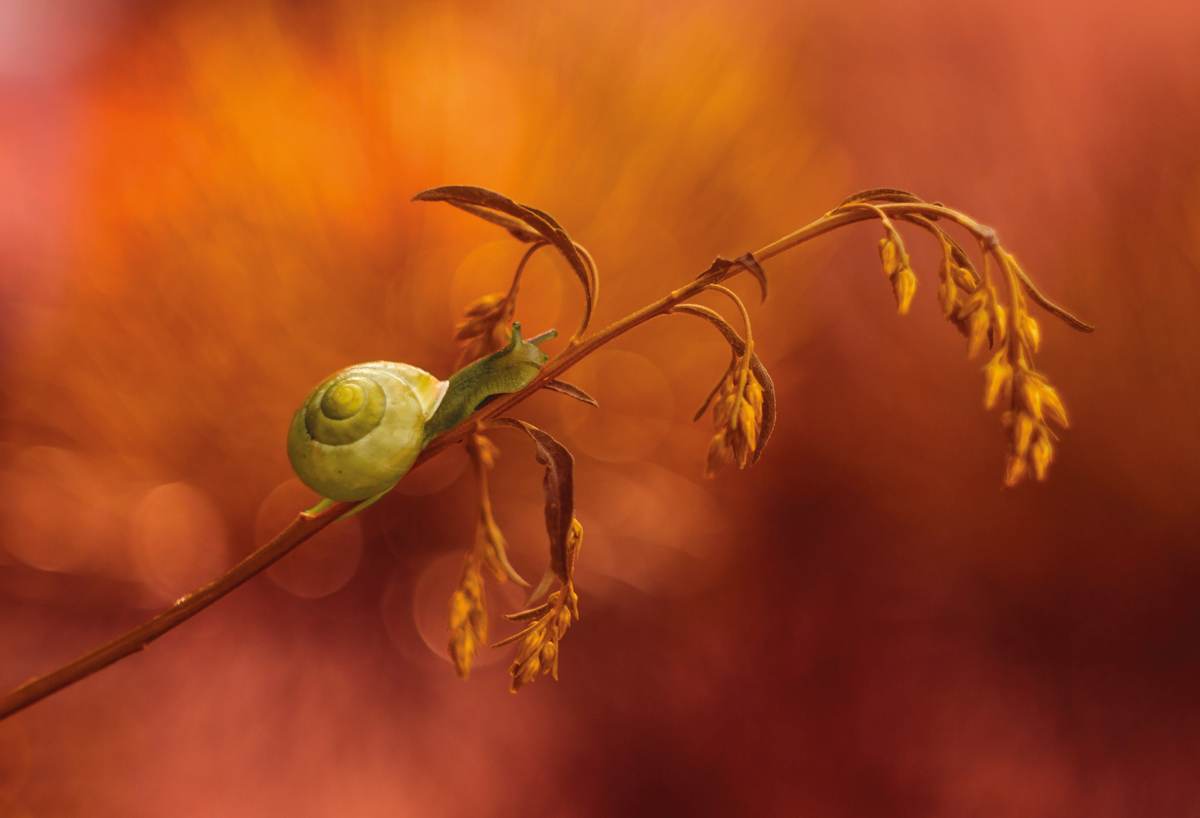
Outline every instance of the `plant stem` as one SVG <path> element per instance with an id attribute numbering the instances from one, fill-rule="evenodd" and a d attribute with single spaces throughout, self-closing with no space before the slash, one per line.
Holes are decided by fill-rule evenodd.
<path id="1" fill-rule="evenodd" d="M 32 679 L 0 699 L 0 720 L 144 648 L 153 641 L 257 575 L 352 508 L 353 503 L 336 503 L 313 514 L 302 513 L 280 533 L 215 580 L 176 601 L 170 608 L 112 641 L 46 675 Z M 740 265 L 735 263 L 713 266 L 698 277 L 587 338 L 573 340 L 561 354 L 546 364 L 536 379 L 520 391 L 498 397 L 464 421 L 434 438 L 423 450 L 414 468 L 452 445 L 460 442 L 482 422 L 508 411 L 599 348 L 653 318 L 670 313 L 672 309 L 707 289 L 745 271 Z M 894 215 L 914 214 L 956 222 L 981 241 L 985 249 L 996 253 L 997 240 L 993 230 L 954 210 L 933 204 L 904 202 L 864 206 L 853 202 L 835 209 L 795 231 L 755 251 L 752 255 L 760 263 L 821 235 L 852 223 L 878 218 L 881 212 Z M 1022 284 L 1036 302 L 1079 330 L 1092 328 L 1045 298 L 1023 273 L 1017 272 Z M 540 245 L 533 246 L 522 260 L 522 267 Z"/>
<path id="2" fill-rule="evenodd" d="M 201 611 L 261 572 L 333 522 L 353 507 L 354 503 L 336 503 L 315 514 L 301 513 L 284 529 L 267 543 L 253 552 L 223 575 L 176 601 L 172 606 L 141 625 L 52 672 L 26 682 L 0 700 L 0 720 L 5 718 L 125 657 L 140 651 L 151 642 Z"/>

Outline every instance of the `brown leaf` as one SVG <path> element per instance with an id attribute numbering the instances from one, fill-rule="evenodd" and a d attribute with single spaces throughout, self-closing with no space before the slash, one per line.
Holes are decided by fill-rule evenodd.
<path id="1" fill-rule="evenodd" d="M 548 390 L 557 392 L 566 395 L 591 406 L 598 407 L 598 402 L 581 388 L 557 379 L 551 379 L 543 382 L 542 387 Z"/>
<path id="2" fill-rule="evenodd" d="M 531 243 L 543 241 L 542 237 L 520 221 L 488 208 L 467 203 L 450 201 L 452 205 L 464 211 L 504 228 L 514 238 L 524 243 Z M 421 199 L 421 194 L 414 198 Z"/>
<path id="3" fill-rule="evenodd" d="M 918 203 L 924 201 L 918 195 L 900 189 L 888 188 L 874 188 L 858 192 L 844 199 L 837 207 L 841 207 L 853 203 L 871 201 L 880 201 L 906 203 Z"/>
<path id="4" fill-rule="evenodd" d="M 761 438 L 749 462 L 757 463 L 772 433 L 776 422 L 777 408 L 776 392 L 770 375 L 756 354 L 752 354 L 750 364 L 751 369 L 762 385 L 763 393 L 763 414 Z M 718 329 L 729 344 L 735 355 L 739 356 L 743 354 L 746 346 L 745 342 L 732 326 L 714 310 L 699 304 L 683 303 L 673 308 L 672 312 L 679 312 L 698 316 L 708 321 Z"/>
<path id="5" fill-rule="evenodd" d="M 761 292 L 761 300 L 765 301 L 768 289 L 766 273 L 752 254 L 748 252 L 735 259 L 734 263 L 740 265 L 745 269 L 758 281 Z"/>
<path id="6" fill-rule="evenodd" d="M 504 228 L 517 240 L 525 242 L 545 241 L 553 245 L 564 257 L 579 279 L 584 289 L 584 313 L 578 335 L 583 333 L 589 324 L 598 292 L 598 276 L 595 263 L 589 253 L 573 241 L 553 217 L 541 210 L 518 203 L 501 194 L 479 187 L 454 185 L 429 189 L 414 196 L 416 201 L 443 201 Z"/>
<path id="7" fill-rule="evenodd" d="M 723 273 L 731 267 L 740 266 L 752 275 L 759 284 L 761 296 L 761 300 L 765 300 L 767 296 L 767 280 L 765 272 L 751 252 L 747 252 L 733 261 L 719 256 L 713 260 L 709 267 L 696 278 L 701 278 L 718 273 Z"/>
<path id="8" fill-rule="evenodd" d="M 570 541 L 574 512 L 573 489 L 573 456 L 559 441 L 536 426 L 514 418 L 500 418 L 490 421 L 491 426 L 508 426 L 525 432 L 535 442 L 538 462 L 545 466 L 544 484 L 546 525 L 550 543 L 550 568 L 564 584 L 569 583 L 571 566 Z"/>

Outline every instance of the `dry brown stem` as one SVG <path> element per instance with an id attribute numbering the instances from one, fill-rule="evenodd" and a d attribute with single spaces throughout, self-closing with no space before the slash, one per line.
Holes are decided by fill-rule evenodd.
<path id="1" fill-rule="evenodd" d="M 719 258 L 697 277 L 591 335 L 583 335 L 599 292 L 596 266 L 590 255 L 545 212 L 478 188 L 447 187 L 419 194 L 421 200 L 445 201 L 503 227 L 518 240 L 530 244 L 508 293 L 489 295 L 472 305 L 459 329 L 460 341 L 481 348 L 497 345 L 514 309 L 521 269 L 539 247 L 551 245 L 563 255 L 583 286 L 585 297 L 583 327 L 523 390 L 496 398 L 463 423 L 435 438 L 420 454 L 418 466 L 454 445 L 475 439 L 485 423 L 508 412 L 600 348 L 651 319 L 676 312 L 695 315 L 713 323 L 730 342 L 734 362 L 718 391 L 730 386 L 718 418 L 724 423 L 730 457 L 743 464 L 757 460 L 775 417 L 769 377 L 753 352 L 748 310 L 733 296 L 748 325 L 744 341 L 719 313 L 687 301 L 744 272 L 755 277 L 765 298 L 768 280 L 760 264 L 807 241 L 853 223 L 876 219 L 886 228 L 880 255 L 902 312 L 906 310 L 916 284 L 896 221 L 914 224 L 941 241 L 944 259 L 939 292 L 947 317 L 967 335 L 973 348 L 987 344 L 999 350 L 986 369 L 988 402 L 1004 397 L 1010 402 L 1005 418 L 1012 430 L 1007 482 L 1014 483 L 1029 469 L 1042 478 L 1052 456 L 1050 421 L 1066 426 L 1066 415 L 1058 395 L 1031 363 L 1041 335 L 1025 303 L 1026 297 L 1078 331 L 1094 329 L 1043 295 L 990 228 L 958 211 L 895 189 L 878 189 L 857 194 L 809 224 L 733 261 Z M 0 701 L 2 719 L 134 653 L 255 576 L 349 510 L 352 504 L 335 502 L 300 514 L 290 525 L 219 578 L 181 599 L 161 614 L 61 668 L 23 684 Z M 544 604 L 512 616 L 535 621 L 509 640 L 524 639 L 512 668 L 514 690 L 547 670 L 557 676 L 558 642 L 579 611 L 571 574 L 582 530 L 574 516 L 560 513 L 552 560 L 559 587 Z M 497 550 L 487 529 L 491 511 L 486 499 L 486 468 L 477 441 L 475 461 L 488 517 L 481 522 L 486 535 L 469 556 L 460 590 L 474 591 L 480 566 L 495 559 Z M 487 637 L 481 592 L 465 594 L 457 613 L 471 652 Z M 943 224 L 964 229 L 979 245 L 984 260 L 982 277 Z M 995 261 L 1008 284 L 1009 306 L 1005 309 L 990 278 L 990 261 Z M 770 394 L 756 401 L 752 380 Z M 465 674 L 470 658 L 458 665 Z"/>

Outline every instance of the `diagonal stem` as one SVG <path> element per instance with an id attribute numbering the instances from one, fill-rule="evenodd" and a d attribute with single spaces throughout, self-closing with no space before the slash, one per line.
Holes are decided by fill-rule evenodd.
<path id="1" fill-rule="evenodd" d="M 324 508 L 300 514 L 285 529 L 218 578 L 176 601 L 170 608 L 124 634 L 48 674 L 30 680 L 0 699 L 0 720 L 136 652 L 251 579 L 354 507 L 352 503 L 335 503 Z M 705 273 L 587 338 L 574 340 L 559 356 L 549 362 L 532 382 L 520 391 L 498 397 L 468 419 L 434 438 L 424 449 L 413 467 L 420 465 L 452 445 L 460 442 L 482 422 L 507 412 L 599 348 L 657 316 L 665 314 L 710 287 L 746 271 L 742 264 L 714 264 Z M 940 205 L 918 202 L 888 203 L 865 208 L 850 204 L 835 209 L 795 231 L 755 251 L 752 255 L 759 264 L 803 243 L 851 223 L 878 218 L 874 208 L 895 216 L 913 214 L 956 222 L 978 238 L 987 250 L 996 248 L 996 232 L 962 214 Z M 1021 272 L 1021 282 L 1033 300 L 1077 329 L 1091 330 L 1090 326 L 1046 299 Z M 521 260 L 523 265 L 536 246 Z"/>
<path id="2" fill-rule="evenodd" d="M 0 720 L 5 718 L 125 657 L 143 650 L 148 644 L 206 608 L 270 566 L 334 521 L 353 507 L 354 503 L 340 502 L 328 506 L 316 513 L 303 512 L 270 541 L 250 554 L 223 575 L 176 601 L 171 607 L 135 628 L 52 672 L 26 682 L 0 700 Z"/>

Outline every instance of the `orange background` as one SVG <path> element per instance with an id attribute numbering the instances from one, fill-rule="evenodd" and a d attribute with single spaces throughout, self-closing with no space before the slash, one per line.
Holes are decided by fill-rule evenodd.
<path id="1" fill-rule="evenodd" d="M 726 257 L 766 244 L 866 186 L 900 186 L 957 206 L 995 227 L 1044 289 L 1101 328 L 1088 338 L 1044 318 L 1042 366 L 1073 413 L 1048 483 L 1001 490 L 1005 432 L 981 406 L 982 377 L 935 304 L 935 254 L 914 234 L 920 289 L 912 316 L 898 318 L 874 251 L 877 228 L 858 225 L 768 263 L 773 296 L 754 312 L 758 348 L 780 388 L 780 427 L 758 468 L 699 479 L 710 430 L 687 420 L 727 359 L 721 342 L 698 322 L 665 318 L 626 337 L 573 372 L 602 410 L 541 394 L 522 410 L 576 450 L 579 515 L 586 528 L 579 579 L 584 618 L 563 641 L 562 680 L 506 693 L 507 650 L 491 651 L 468 684 L 456 680 L 444 655 L 446 603 L 473 526 L 473 491 L 458 452 L 422 467 L 370 513 L 338 527 L 151 648 L 0 724 L 0 814 L 7 816 L 519 816 L 700 815 L 912 816 L 1191 815 L 1200 807 L 1198 480 L 1200 157 L 1200 13 L 1178 1 L 1112 2 L 841 3 L 158 3 L 9 1 L 0 15 L 0 669 L 5 689 L 132 626 L 241 557 L 310 499 L 291 479 L 283 444 L 290 413 L 326 373 L 359 360 L 398 358 L 446 376 L 456 353 L 447 338 L 462 304 L 504 285 L 521 249 L 497 230 L 442 206 L 409 204 L 416 190 L 449 182 L 489 186 L 552 212 L 599 260 L 601 326 Z M 545 558 L 538 470 L 522 439 L 504 434 L 496 500 L 519 568 L 536 577 Z M 532 263 L 519 316 L 531 331 L 575 326 L 579 292 L 562 265 L 545 252 Z M 521 602 L 505 587 L 490 593 L 493 612 Z"/>

